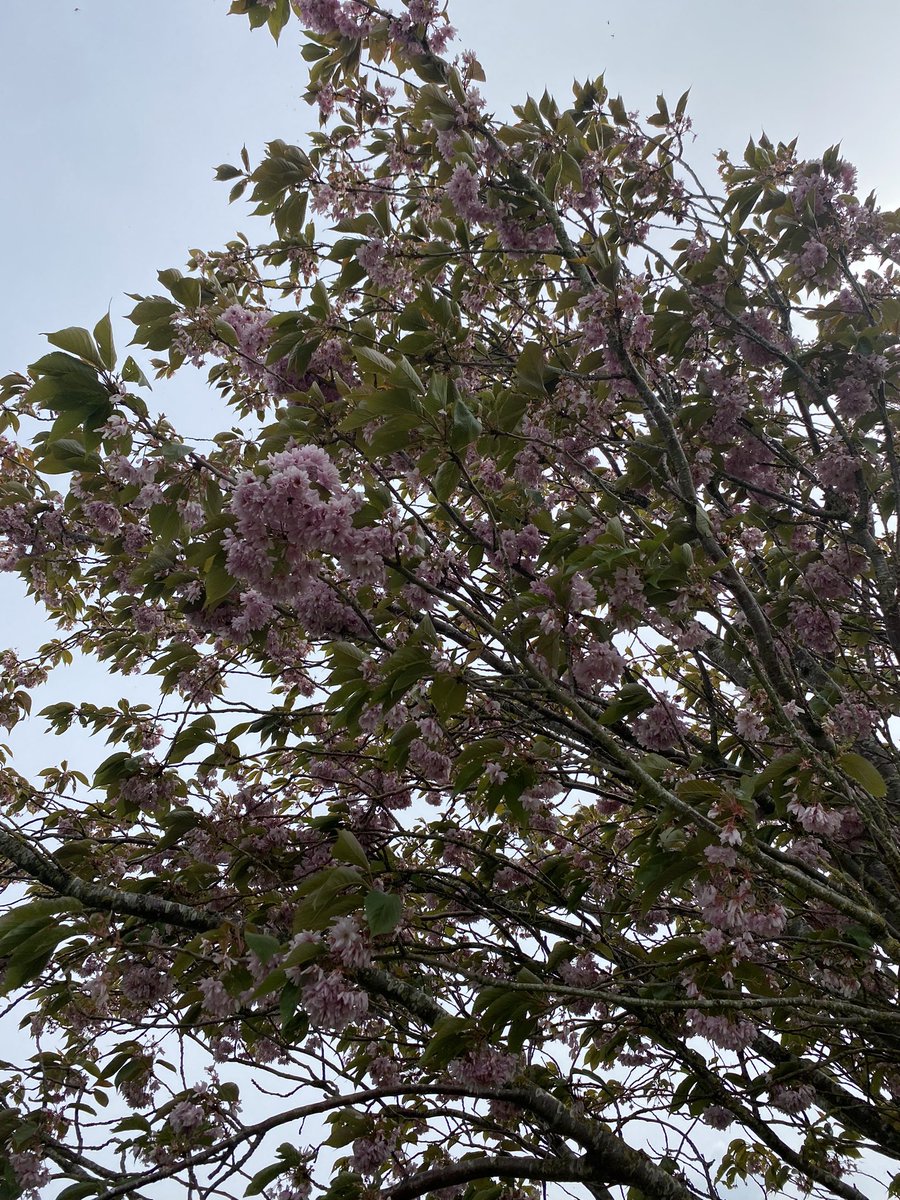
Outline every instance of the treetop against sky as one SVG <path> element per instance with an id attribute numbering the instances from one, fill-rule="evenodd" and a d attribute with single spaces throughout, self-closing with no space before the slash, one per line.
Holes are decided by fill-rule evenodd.
<path id="1" fill-rule="evenodd" d="M 231 12 L 278 37 L 301 29 L 313 133 L 219 165 L 216 176 L 268 223 L 259 242 L 241 235 L 160 273 L 158 291 L 131 296 L 135 352 L 119 354 L 111 316 L 53 332 L 45 355 L 2 380 L 1 560 L 53 627 L 38 653 L 2 655 L 2 722 L 13 729 L 49 672 L 90 657 L 108 670 L 111 702 L 56 701 L 39 717 L 53 733 L 80 730 L 104 752 L 95 771 L 52 761 L 39 773 L 3 766 L 1 984 L 28 1044 L 0 1069 L 1 1196 L 244 1195 L 518 1200 L 550 1187 L 602 1198 L 698 1200 L 735 1194 L 863 1198 L 893 1194 L 900 1151 L 897 987 L 900 767 L 891 724 L 900 707 L 898 357 L 900 218 L 863 194 L 840 147 L 811 158 L 765 136 L 718 160 L 715 185 L 692 163 L 688 95 L 659 100 L 643 121 L 595 75 L 562 98 L 525 96 L 507 119 L 495 115 L 477 54 L 456 49 L 449 15 L 429 0 L 387 7 L 355 0 L 235 0 Z M 150 375 L 201 381 L 220 430 L 201 440 L 150 405 Z"/>

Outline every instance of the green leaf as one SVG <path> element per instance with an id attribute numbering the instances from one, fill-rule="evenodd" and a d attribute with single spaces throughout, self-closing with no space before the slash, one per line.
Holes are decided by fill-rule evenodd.
<path id="1" fill-rule="evenodd" d="M 122 378 L 127 382 L 134 383 L 144 387 L 150 387 L 149 382 L 141 369 L 135 361 L 132 356 L 128 356 L 123 363 L 122 372 Z"/>
<path id="2" fill-rule="evenodd" d="M 202 745 L 215 742 L 215 736 L 209 727 L 208 718 L 202 718 L 183 729 L 177 736 L 173 742 L 167 758 L 169 763 L 181 763 Z"/>
<path id="3" fill-rule="evenodd" d="M 265 966 L 278 952 L 282 946 L 279 940 L 269 935 L 247 931 L 244 935 L 247 945 L 256 955 Z"/>
<path id="4" fill-rule="evenodd" d="M 479 436 L 482 430 L 481 422 L 469 408 L 461 398 L 457 398 L 454 403 L 452 411 L 452 421 L 450 433 L 450 445 L 455 450 L 459 450 L 467 446 Z"/>
<path id="5" fill-rule="evenodd" d="M 57 1200 L 83 1200 L 83 1198 L 94 1195 L 105 1188 L 105 1184 L 98 1181 L 84 1180 L 72 1184 L 65 1188 L 62 1192 L 58 1193 Z"/>
<path id="6" fill-rule="evenodd" d="M 105 366 L 99 350 L 88 330 L 78 327 L 68 327 L 53 333 L 48 333 L 44 335 L 51 344 L 88 362 L 100 370 Z"/>
<path id="7" fill-rule="evenodd" d="M 369 863 L 363 848 L 353 833 L 346 829 L 341 829 L 337 836 L 332 852 L 334 858 L 343 861 L 348 862 L 365 870 L 369 870 Z"/>
<path id="8" fill-rule="evenodd" d="M 288 1169 L 284 1162 L 276 1162 L 260 1170 L 254 1175 L 244 1193 L 246 1197 L 260 1195 L 269 1184 Z"/>
<path id="9" fill-rule="evenodd" d="M 439 716 L 444 719 L 454 715 L 461 711 L 465 705 L 468 689 L 465 681 L 458 676 L 450 673 L 442 672 L 436 675 L 430 689 L 429 697 Z"/>
<path id="10" fill-rule="evenodd" d="M 219 561 L 215 561 L 205 573 L 204 582 L 206 597 L 205 607 L 209 609 L 214 607 L 231 593 L 237 587 L 237 583 L 229 574 L 223 565 Z"/>
<path id="11" fill-rule="evenodd" d="M 106 787 L 125 777 L 131 777 L 139 767 L 139 762 L 130 753 L 123 751 L 117 751 L 104 760 L 96 770 L 94 774 L 93 783 L 95 787 Z"/>
<path id="12" fill-rule="evenodd" d="M 883 798 L 887 792 L 887 788 L 884 778 L 874 765 L 862 756 L 853 752 L 845 752 L 837 760 L 838 764 L 844 772 L 876 798 Z"/>
<path id="13" fill-rule="evenodd" d="M 0 917 L 0 957 L 7 957 L 22 943 L 51 923 L 57 924 L 61 913 L 80 910 L 81 906 L 77 901 L 41 898 L 18 906 Z"/>
<path id="14" fill-rule="evenodd" d="M 433 1035 L 419 1061 L 419 1066 L 434 1069 L 441 1069 L 454 1059 L 462 1056 L 471 1046 L 474 1024 L 471 1020 L 452 1016 L 442 1017 L 435 1023 Z"/>
<path id="15" fill-rule="evenodd" d="M 652 705 L 653 697 L 647 689 L 638 683 L 628 683 L 621 688 L 599 717 L 599 722 L 604 725 L 611 725 L 627 717 L 641 712 Z"/>
<path id="16" fill-rule="evenodd" d="M 442 463 L 433 477 L 432 490 L 436 499 L 442 503 L 446 503 L 455 491 L 461 478 L 461 469 L 455 461 L 447 460 Z"/>
<path id="17" fill-rule="evenodd" d="M 542 348 L 537 343 L 529 343 L 523 349 L 519 357 L 516 369 L 518 382 L 522 391 L 529 395 L 542 398 L 546 395 L 544 379 L 546 367 Z"/>
<path id="18" fill-rule="evenodd" d="M 377 375 L 392 375 L 396 364 L 381 352 L 365 346 L 357 346 L 354 351 L 356 359 L 361 371 L 370 373 L 374 370 Z"/>
<path id="19" fill-rule="evenodd" d="M 373 889 L 367 895 L 365 901 L 365 909 L 366 919 L 370 930 L 373 935 L 387 934 L 393 931 L 399 923 L 402 915 L 403 905 L 399 896 Z"/>
<path id="20" fill-rule="evenodd" d="M 37 978 L 51 959 L 58 944 L 72 934 L 72 927 L 54 921 L 15 946 L 7 962 L 3 976 L 2 989 L 4 993 L 12 991 Z"/>
<path id="21" fill-rule="evenodd" d="M 757 775 L 753 779 L 752 791 L 754 795 L 773 782 L 787 774 L 800 763 L 803 757 L 803 750 L 793 750 L 775 759 Z"/>
<path id="22" fill-rule="evenodd" d="M 102 364 L 110 371 L 115 369 L 116 358 L 110 316 L 108 311 L 94 327 L 94 336 Z"/>
<path id="23" fill-rule="evenodd" d="M 319 957 L 323 951 L 323 947 L 321 943 L 313 941 L 305 941 L 300 943 L 291 950 L 283 960 L 283 966 L 288 967 L 301 966 Z"/>

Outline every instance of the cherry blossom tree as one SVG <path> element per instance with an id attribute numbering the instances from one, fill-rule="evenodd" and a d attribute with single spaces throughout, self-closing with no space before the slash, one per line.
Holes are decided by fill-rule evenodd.
<path id="1" fill-rule="evenodd" d="M 763 137 L 710 186 L 685 159 L 686 97 L 642 121 L 596 79 L 577 85 L 569 105 L 527 98 L 508 120 L 489 114 L 476 55 L 456 50 L 449 18 L 435 0 L 234 0 L 251 26 L 300 32 L 318 128 L 301 147 L 273 141 L 262 160 L 217 169 L 271 224 L 271 241 L 192 253 L 188 273 L 162 270 L 160 295 L 134 297 L 135 340 L 159 377 L 203 370 L 224 431 L 195 445 L 157 410 L 136 359 L 117 360 L 110 321 L 51 334 L 52 351 L 3 383 L 2 560 L 56 627 L 37 656 L 2 655 L 2 724 L 12 729 L 49 670 L 92 656 L 111 674 L 156 681 L 159 705 L 55 703 L 41 714 L 51 731 L 85 730 L 93 774 L 59 763 L 31 780 L 3 765 L 1 947 L 6 1014 L 34 1045 L 0 1070 L 1 1196 L 150 1197 L 154 1195 L 503 1200 L 565 1190 L 597 1199 L 698 1200 L 740 1192 L 859 1199 L 897 1193 L 900 1152 L 900 758 L 891 721 L 900 711 L 899 217 L 854 194 L 855 173 L 834 147 L 813 160 Z"/>

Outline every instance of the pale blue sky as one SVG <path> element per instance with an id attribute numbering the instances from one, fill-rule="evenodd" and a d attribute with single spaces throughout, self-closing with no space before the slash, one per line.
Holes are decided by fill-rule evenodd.
<path id="1" fill-rule="evenodd" d="M 154 291 L 160 267 L 183 266 L 190 247 L 215 248 L 241 227 L 250 236 L 266 236 L 243 203 L 228 207 L 226 186 L 212 180 L 215 164 L 236 160 L 245 141 L 254 159 L 271 137 L 301 140 L 314 118 L 301 99 L 304 77 L 296 25 L 290 26 L 278 48 L 263 30 L 251 34 L 245 20 L 226 15 L 230 0 L 0 0 L 0 149 L 7 183 L 0 193 L 5 308 L 0 326 L 0 373 L 22 368 L 46 349 L 39 332 L 74 324 L 90 325 L 111 305 L 120 348 L 129 336 L 126 292 Z M 528 91 L 568 97 L 571 81 L 606 71 L 608 85 L 632 108 L 651 108 L 658 90 L 674 100 L 689 86 L 696 133 L 695 162 L 709 178 L 719 145 L 736 153 L 763 128 L 775 139 L 800 136 L 802 151 L 812 156 L 839 139 L 860 169 L 864 187 L 877 187 L 885 205 L 900 205 L 900 96 L 894 59 L 900 39 L 900 6 L 893 0 L 655 0 L 450 0 L 461 44 L 476 49 L 488 73 L 483 90 L 490 109 L 501 112 Z M 163 408 L 191 434 L 212 402 L 199 374 L 187 373 L 154 393 Z M 47 635 L 34 608 L 21 601 L 16 580 L 0 576 L 0 602 L 6 626 L 2 644 L 36 645 Z M 96 701 L 133 690 L 134 681 L 107 682 L 98 670 L 63 679 L 40 703 L 80 690 Z M 33 721 L 16 738 L 23 770 L 38 764 L 40 723 Z"/>

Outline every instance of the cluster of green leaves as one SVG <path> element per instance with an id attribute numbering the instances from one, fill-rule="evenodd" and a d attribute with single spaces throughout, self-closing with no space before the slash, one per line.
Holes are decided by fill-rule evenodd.
<path id="1" fill-rule="evenodd" d="M 135 342 L 164 376 L 210 358 L 209 386 L 237 415 L 201 452 L 151 409 L 137 360 L 116 361 L 110 320 L 49 335 L 54 351 L 1 384 L 7 430 L 0 509 L 9 560 L 62 631 L 35 664 L 48 667 L 82 652 L 155 684 L 159 703 L 54 703 L 42 713 L 50 728 L 110 743 L 90 774 L 63 764 L 27 781 L 5 768 L 0 850 L 12 864 L 0 935 L 3 987 L 55 1041 L 0 1079 L 6 1193 L 16 1196 L 16 1155 L 46 1155 L 73 1198 L 218 1172 L 252 1195 L 303 1194 L 315 1158 L 300 1140 L 266 1148 L 279 1126 L 330 1119 L 329 1147 L 348 1151 L 322 1189 L 328 1198 L 441 1192 L 441 1173 L 467 1161 L 466 1200 L 490 1200 L 548 1178 L 683 1200 L 713 1195 L 698 1121 L 732 1119 L 741 1129 L 714 1165 L 720 1181 L 859 1199 L 848 1172 L 866 1149 L 896 1159 L 896 897 L 900 888 L 900 772 L 889 717 L 897 714 L 898 318 L 896 216 L 848 196 L 838 151 L 802 164 L 794 144 L 750 143 L 742 164 L 720 163 L 725 196 L 714 197 L 683 161 L 687 95 L 639 124 L 599 78 L 576 86 L 570 107 L 528 97 L 507 122 L 484 116 L 471 89 L 481 68 L 434 54 L 427 27 L 368 4 L 350 7 L 360 35 L 322 33 L 305 41 L 311 99 L 331 93 L 336 112 L 302 148 L 274 141 L 260 164 L 220 165 L 216 175 L 272 222 L 273 242 L 254 248 L 244 239 L 159 276 L 163 295 L 134 297 Z M 360 580 L 339 556 L 314 549 L 294 578 L 297 598 L 269 597 L 235 551 L 235 488 L 299 446 L 323 449 L 338 472 L 356 531 L 383 533 L 381 560 Z M 106 1145 L 128 1165 L 124 1185 L 81 1142 L 78 1121 L 110 1103 L 129 1109 Z M 239 1112 L 248 1068 L 304 1102 L 257 1125 Z M 303 4 L 236 0 L 231 10 L 278 37 Z M 5 723 L 30 710 L 27 668 L 3 659 Z M 316 1027 L 322 986 L 359 1018 Z M 159 1085 L 189 1043 L 179 1088 Z M 307 575 L 322 585 L 316 612 L 302 605 Z M 459 171 L 472 177 L 478 206 L 467 213 Z M 401 77 L 393 97 L 374 86 L 387 68 Z M 235 311 L 261 333 L 252 356 Z M 281 564 L 285 548 L 274 534 L 263 553 Z"/>

